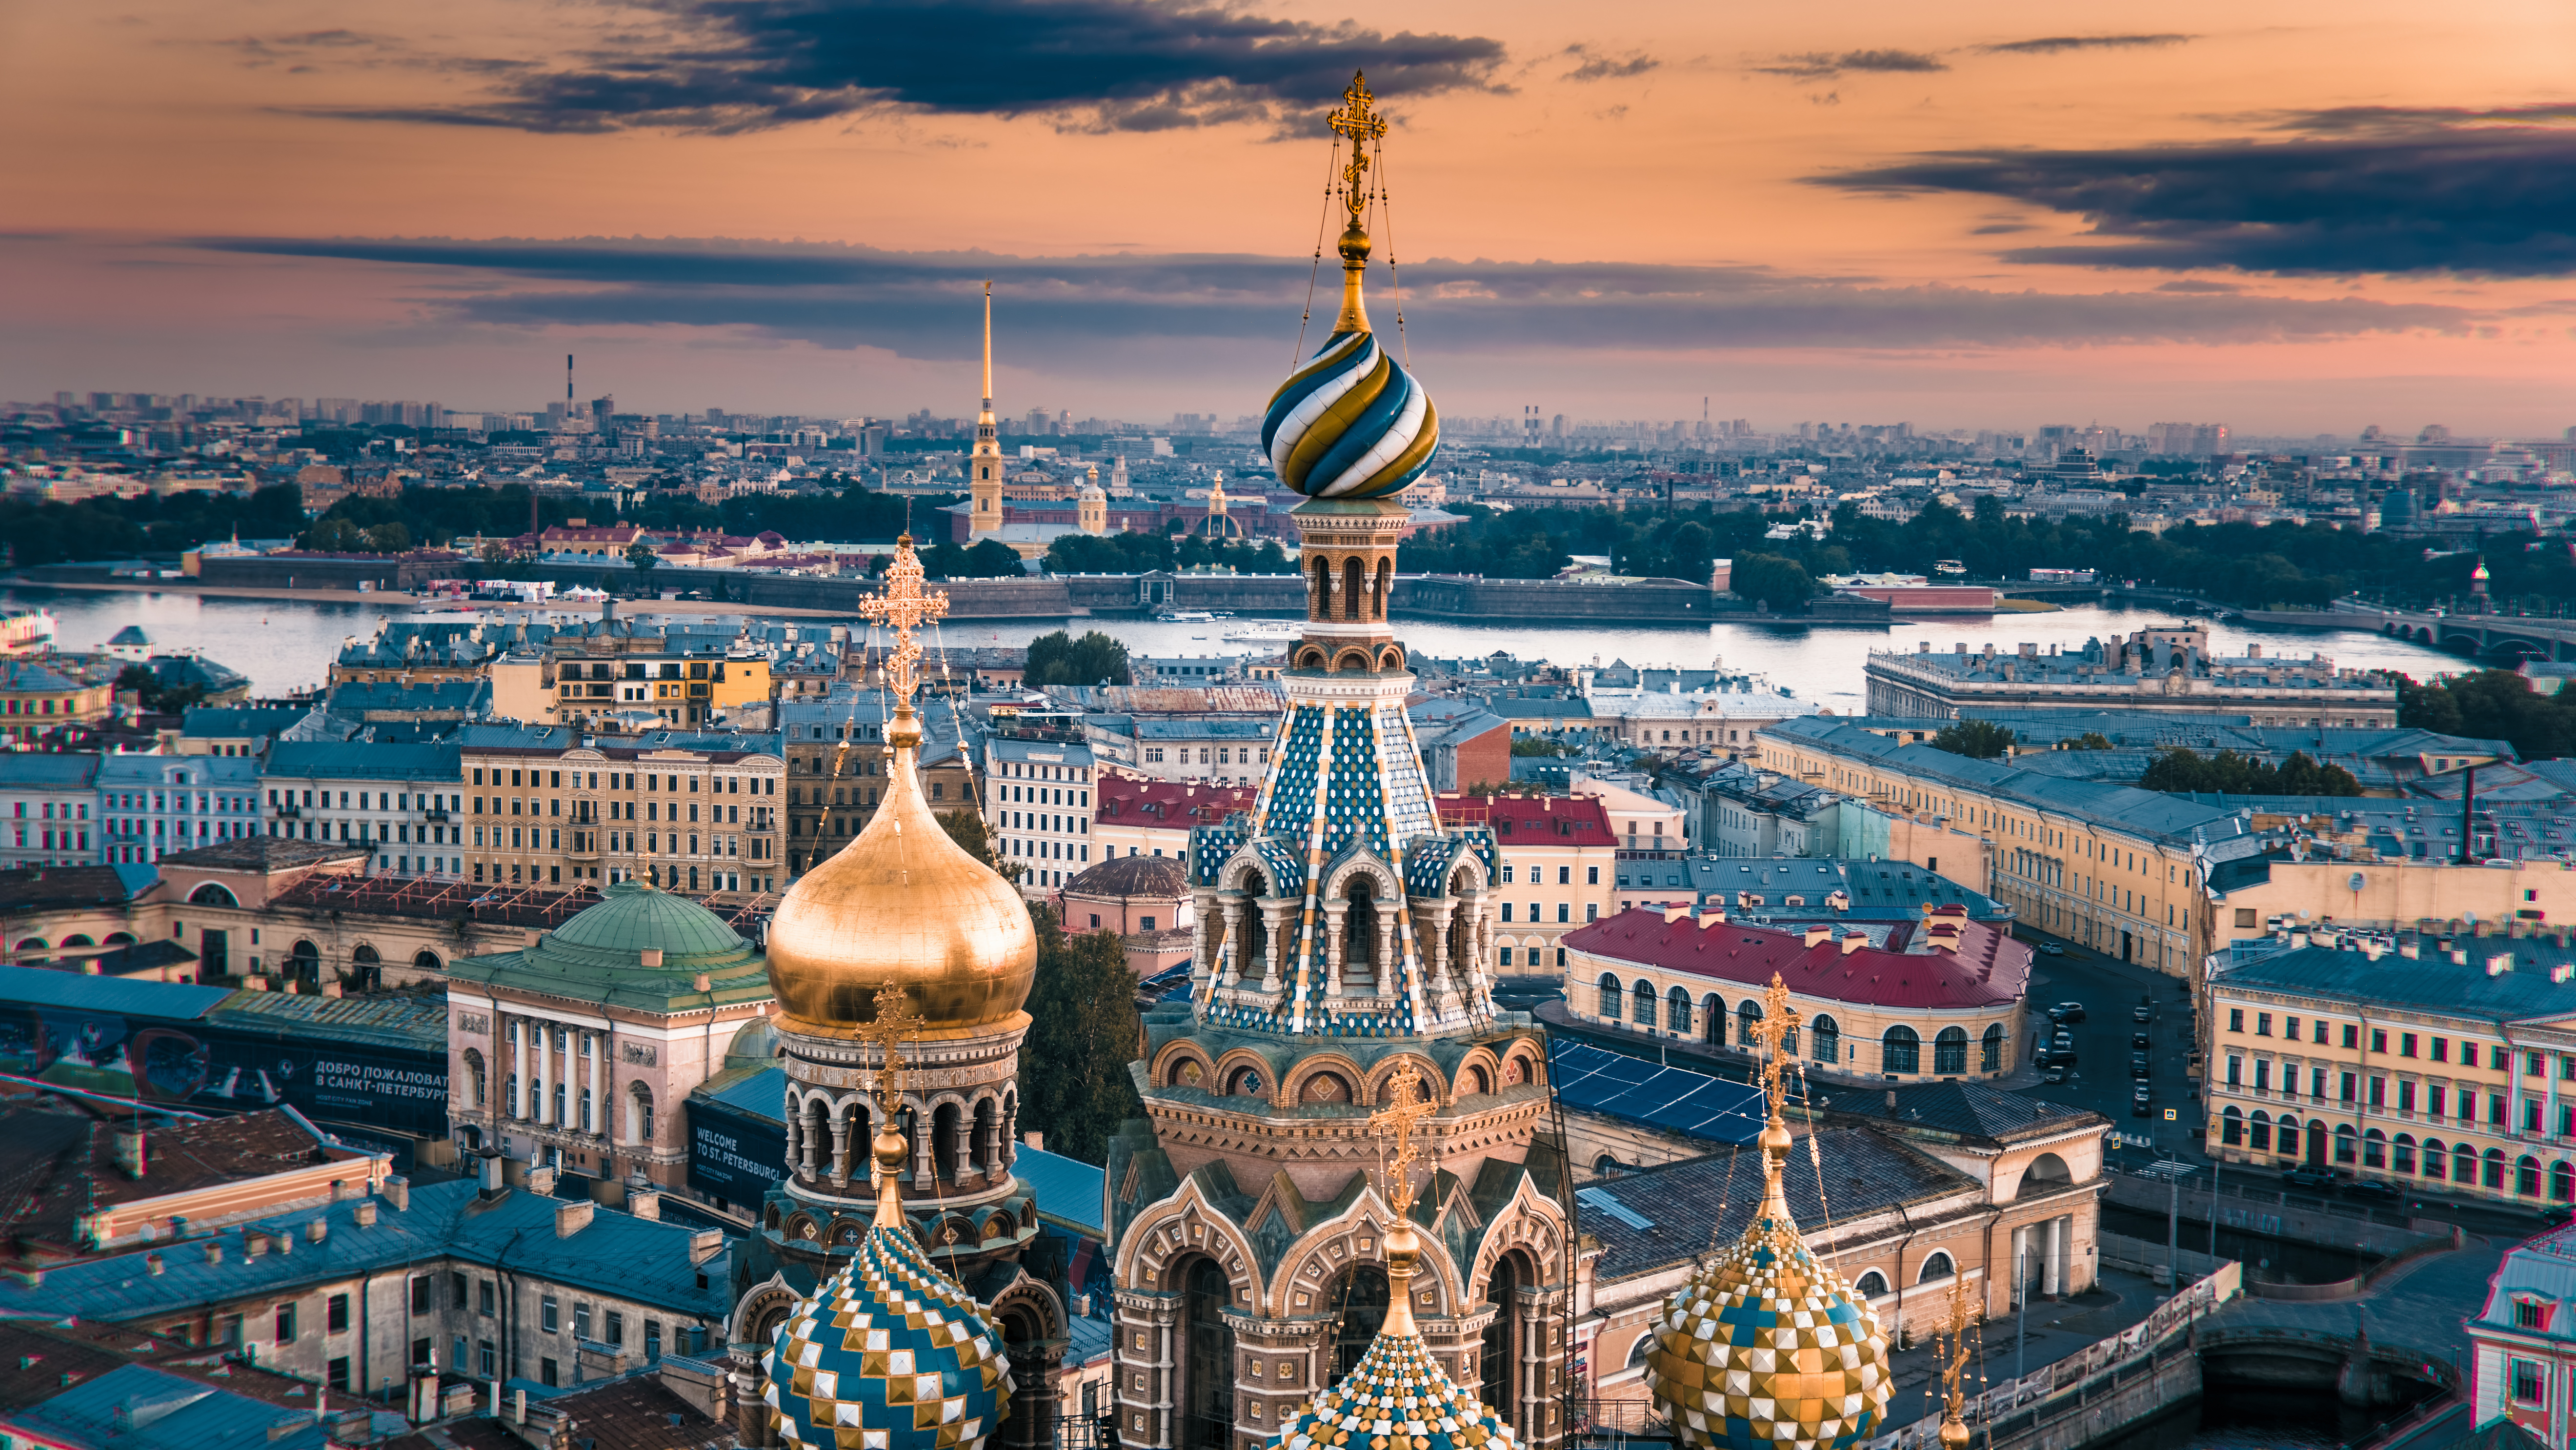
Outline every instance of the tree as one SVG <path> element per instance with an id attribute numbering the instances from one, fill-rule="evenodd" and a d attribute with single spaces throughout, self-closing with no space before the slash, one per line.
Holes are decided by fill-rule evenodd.
<path id="1" fill-rule="evenodd" d="M 2446 734 L 2505 740 L 2525 760 L 2576 755 L 2576 695 L 2534 695 L 2527 680 L 2514 671 L 2480 670 L 2423 685 L 2401 676 L 2398 681 L 2398 724 Z"/>
<path id="2" fill-rule="evenodd" d="M 1106 1162 L 1106 1144 L 1122 1122 L 1143 1112 L 1127 1067 L 1142 1051 L 1142 1032 L 1135 996 L 1139 985 L 1119 936 L 1106 930 L 1069 937 L 1049 909 L 1033 912 L 1039 946 L 1036 978 L 1026 1008 L 1033 1022 L 1020 1047 L 1021 1129 L 1044 1133 L 1046 1149 L 1089 1163 Z"/>
<path id="3" fill-rule="evenodd" d="M 1732 566 L 1731 591 L 1740 597 L 1755 600 L 1778 612 L 1801 612 L 1817 591 L 1815 581 L 1803 565 L 1780 555 L 1757 553 L 1736 558 Z"/>
<path id="4" fill-rule="evenodd" d="M 2161 792 L 2260 795 L 2360 796 L 2362 792 L 2358 779 L 2342 767 L 2322 764 L 2296 750 L 2276 768 L 2258 758 L 2223 749 L 2207 757 L 2181 747 L 2162 751 L 2140 778 L 2140 788 Z"/>
<path id="5" fill-rule="evenodd" d="M 1515 757 L 1555 757 L 1570 756 L 1579 753 L 1573 745 L 1563 741 L 1543 736 L 1528 736 L 1512 740 L 1509 753 Z"/>
<path id="6" fill-rule="evenodd" d="M 626 550 L 625 557 L 634 570 L 638 583 L 649 583 L 651 573 L 659 564 L 659 558 L 652 544 L 648 540 L 639 539 Z"/>
<path id="7" fill-rule="evenodd" d="M 940 824 L 954 843 L 1005 879 L 1016 882 L 1024 876 L 1028 868 L 1018 862 L 996 854 L 988 826 L 980 814 L 970 806 L 936 814 Z"/>
<path id="8" fill-rule="evenodd" d="M 1972 758 L 1991 759 L 2002 757 L 2017 743 L 2014 731 L 1985 720 L 1959 720 L 1944 728 L 1929 742 L 1934 748 Z"/>
<path id="9" fill-rule="evenodd" d="M 135 693 L 144 711 L 155 714 L 178 714 L 202 702 L 204 691 L 202 685 L 192 684 L 166 688 L 158 675 L 147 664 L 133 663 L 125 666 L 119 673 L 115 687 L 118 691 Z"/>
<path id="10" fill-rule="evenodd" d="M 1030 642 L 1023 673 L 1023 683 L 1033 687 L 1053 685 L 1125 685 L 1131 683 L 1131 672 L 1125 644 L 1099 631 L 1087 631 L 1079 640 L 1060 630 Z"/>
<path id="11" fill-rule="evenodd" d="M 2062 748 L 2072 750 L 2110 750 L 2115 748 L 2114 743 L 2105 735 L 2097 731 L 2088 731 L 2071 741 L 2063 743 Z"/>

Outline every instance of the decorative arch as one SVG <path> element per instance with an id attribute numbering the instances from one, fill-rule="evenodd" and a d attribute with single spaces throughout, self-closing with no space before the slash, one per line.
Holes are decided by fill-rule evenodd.
<path id="1" fill-rule="evenodd" d="M 1915 1074 L 1920 1072 L 1920 1038 L 1912 1028 L 1903 1024 L 1888 1027 L 1882 1038 L 1882 1071 L 1892 1074 Z"/>
<path id="2" fill-rule="evenodd" d="M 769 1280 L 747 1292 L 737 1304 L 728 1333 L 733 1342 L 769 1342 L 773 1339 L 798 1301 L 798 1294 L 774 1273 Z"/>
<path id="3" fill-rule="evenodd" d="M 1813 1060 L 1820 1064 L 1833 1065 L 1840 1061 L 1840 1026 L 1830 1014 L 1817 1013 L 1811 1022 L 1811 1045 Z"/>
<path id="4" fill-rule="evenodd" d="M 1624 981 L 1615 973 L 1605 971 L 1597 978 L 1598 1004 L 1598 1015 L 1606 1020 L 1617 1021 L 1623 1019 L 1626 994 Z"/>
<path id="5" fill-rule="evenodd" d="M 1355 1102 L 1367 1074 L 1355 1060 L 1342 1053 L 1329 1051 L 1305 1057 L 1292 1066 L 1287 1076 L 1285 1100 L 1291 1104 L 1319 1101 Z M 1338 1080 L 1345 1094 L 1341 1097 L 1314 1098 L 1309 1095 L 1309 1085 L 1318 1078 L 1330 1076 Z"/>
<path id="6" fill-rule="evenodd" d="M 443 971 L 443 964 L 437 952 L 425 948 L 415 953 L 412 962 L 413 968 L 433 972 Z"/>
<path id="7" fill-rule="evenodd" d="M 1223 1096 L 1256 1096 L 1269 1100 L 1278 1082 L 1278 1075 L 1270 1060 L 1252 1049 L 1239 1047 L 1225 1052 L 1215 1061 L 1211 1090 Z M 1244 1090 L 1243 1081 L 1247 1073 L 1257 1079 L 1258 1085 L 1250 1094 Z"/>
<path id="8" fill-rule="evenodd" d="M 1401 646 L 1390 644 L 1380 649 L 1378 668 L 1383 672 L 1396 672 L 1404 668 L 1404 652 Z"/>
<path id="9" fill-rule="evenodd" d="M 210 881 L 198 885 L 189 893 L 187 900 L 190 904 L 226 907 L 237 907 L 239 902 L 236 896 L 230 889 L 219 883 Z"/>
<path id="10" fill-rule="evenodd" d="M 1267 866 L 1248 850 L 1231 859 L 1221 870 L 1218 889 L 1223 892 L 1238 892 L 1256 900 L 1269 896 L 1270 884 Z"/>
<path id="11" fill-rule="evenodd" d="M 1370 667 L 1370 656 L 1365 649 L 1354 647 L 1343 651 L 1334 658 L 1331 668 L 1335 672 L 1367 672 Z"/>
<path id="12" fill-rule="evenodd" d="M 1390 867 L 1372 854 L 1361 852 L 1352 855 L 1334 868 L 1324 879 L 1319 894 L 1326 900 L 1342 898 L 1355 878 L 1364 877 L 1371 883 L 1376 900 L 1389 910 L 1404 896 L 1403 884 Z"/>
<path id="13" fill-rule="evenodd" d="M 2025 1169 L 2018 1186 L 2021 1191 L 2049 1191 L 2073 1185 L 2071 1170 L 2063 1157 L 2053 1151 L 2040 1153 Z"/>
<path id="14" fill-rule="evenodd" d="M 1856 1294 L 1866 1300 L 1886 1296 L 1890 1291 L 1888 1280 L 1880 1271 L 1873 1269 L 1863 1273 L 1853 1286 Z"/>
<path id="15" fill-rule="evenodd" d="M 1391 1081 L 1402 1063 L 1412 1062 L 1430 1101 L 1434 1106 L 1444 1106 L 1442 1090 L 1448 1080 L 1437 1064 L 1427 1057 L 1413 1053 L 1398 1053 L 1385 1058 L 1370 1070 L 1364 1083 L 1365 1105 L 1376 1106 L 1392 1102 Z"/>
<path id="16" fill-rule="evenodd" d="M 1201 1086 L 1216 1078 L 1216 1066 L 1196 1044 L 1185 1039 L 1178 1039 L 1168 1045 L 1156 1060 L 1149 1075 L 1152 1082 L 1163 1086 Z M 1196 1075 L 1184 1081 L 1182 1073 L 1184 1063 L 1196 1069 Z"/>
<path id="17" fill-rule="evenodd" d="M 1502 1084 L 1507 1087 L 1524 1083 L 1543 1085 L 1547 1080 L 1547 1066 L 1542 1052 L 1528 1038 L 1520 1038 L 1502 1054 Z"/>
<path id="18" fill-rule="evenodd" d="M 1319 648 L 1309 646 L 1300 650 L 1296 658 L 1296 667 L 1305 670 L 1322 670 L 1327 668 L 1327 658 L 1325 652 Z"/>
<path id="19" fill-rule="evenodd" d="M 1928 1283 L 1938 1279 L 1952 1277 L 1956 1272 L 1955 1262 L 1947 1251 L 1935 1250 L 1924 1258 L 1918 1270 L 1917 1284 Z"/>

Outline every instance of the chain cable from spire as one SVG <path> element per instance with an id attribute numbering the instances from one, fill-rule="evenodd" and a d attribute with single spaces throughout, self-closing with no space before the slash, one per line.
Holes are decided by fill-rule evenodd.
<path id="1" fill-rule="evenodd" d="M 1385 163 L 1383 159 L 1383 125 L 1381 121 L 1376 148 L 1377 153 L 1376 196 L 1387 241 L 1387 260 L 1402 362 L 1410 369 L 1409 342 L 1405 327 L 1400 276 L 1393 233 L 1391 192 Z"/>
<path id="2" fill-rule="evenodd" d="M 1320 274 L 1320 268 L 1330 213 L 1336 192 L 1332 174 L 1338 170 L 1340 140 L 1337 132 L 1329 155 L 1322 204 L 1319 208 L 1317 233 L 1307 295 L 1301 313 L 1300 326 L 1289 363 L 1292 373 L 1304 358 L 1303 341 L 1311 318 L 1312 300 Z"/>

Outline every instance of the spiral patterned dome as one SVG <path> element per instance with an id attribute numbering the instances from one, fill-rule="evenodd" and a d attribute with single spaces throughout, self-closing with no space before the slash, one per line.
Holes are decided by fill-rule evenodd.
<path id="1" fill-rule="evenodd" d="M 850 1262 L 793 1311 L 763 1358 L 772 1423 L 791 1450 L 979 1450 L 1002 1422 L 1013 1388 L 1001 1336 L 985 1318 L 981 1306 L 931 1264 L 907 1229 L 879 1224 L 865 1235 Z"/>
<path id="2" fill-rule="evenodd" d="M 1849 1450 L 1880 1434 L 1891 1394 L 1886 1340 L 1874 1313 L 1829 1266 L 1816 1259 L 1784 1208 L 1775 1160 L 1764 1207 L 1739 1242 L 1715 1254 L 1706 1267 L 1667 1300 L 1645 1363 L 1644 1378 L 1680 1444 L 1734 1450 Z"/>
<path id="3" fill-rule="evenodd" d="M 1453 1382 L 1416 1334 L 1380 1334 L 1357 1365 L 1332 1389 L 1298 1410 L 1295 1419 L 1270 1442 L 1274 1450 L 1469 1450 L 1487 1445 L 1507 1450 L 1516 1443 L 1512 1430 L 1499 1416 Z"/>
<path id="4" fill-rule="evenodd" d="M 1282 484 L 1308 497 L 1357 499 L 1388 498 L 1408 486 L 1427 466 L 1439 442 L 1438 415 L 1423 387 L 1380 344 L 1372 330 L 1337 331 L 1309 363 L 1280 386 L 1268 404 L 1262 430 L 1263 445 Z"/>

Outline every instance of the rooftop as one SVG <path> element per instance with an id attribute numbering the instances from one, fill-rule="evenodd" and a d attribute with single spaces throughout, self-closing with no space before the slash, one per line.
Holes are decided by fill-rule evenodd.
<path id="1" fill-rule="evenodd" d="M 1804 933 L 1760 927 L 1714 912 L 1668 920 L 1662 909 L 1640 906 L 1567 932 L 1561 943 L 1600 964 L 1678 972 L 1758 990 L 1778 974 L 1793 992 L 1813 998 L 1898 1009 L 1989 1008 L 2019 1000 L 2028 982 L 2033 950 L 1992 926 L 1971 920 L 1957 907 L 1925 920 L 1834 928 L 1810 946 Z M 1935 930 L 1956 928 L 1956 947 L 1935 942 Z M 1856 932 L 1867 942 L 1848 952 L 1841 938 Z M 1589 970 L 1579 964 L 1568 972 L 1588 978 Z"/>
<path id="2" fill-rule="evenodd" d="M 153 1113 L 145 1121 L 145 1172 L 137 1179 L 118 1167 L 115 1130 L 139 1124 L 134 1113 L 46 1092 L 0 1099 L 0 1184 L 5 1184 L 7 1213 L 0 1226 L 25 1251 L 39 1246 L 63 1254 L 78 1249 L 80 1220 L 95 1209 L 243 1181 L 322 1161 L 346 1160 L 353 1180 L 367 1178 L 367 1155 L 335 1144 L 296 1114 L 281 1108 L 211 1119 L 168 1119 Z"/>

